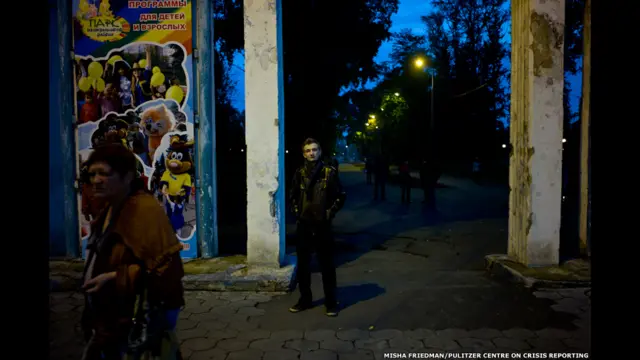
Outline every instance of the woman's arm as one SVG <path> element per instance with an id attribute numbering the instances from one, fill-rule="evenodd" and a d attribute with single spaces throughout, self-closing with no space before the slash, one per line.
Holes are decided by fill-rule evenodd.
<path id="1" fill-rule="evenodd" d="M 141 267 L 137 264 L 121 264 L 114 273 L 114 279 L 116 283 L 116 288 L 118 293 L 122 294 L 133 293 L 135 290 L 135 286 L 140 275 Z"/>
<path id="2" fill-rule="evenodd" d="M 117 272 L 107 272 L 109 273 L 104 273 L 97 276 L 89 280 L 84 283 L 83 288 L 88 293 L 93 293 L 98 291 L 102 288 L 104 284 L 112 280 L 116 279 L 117 275 Z"/>

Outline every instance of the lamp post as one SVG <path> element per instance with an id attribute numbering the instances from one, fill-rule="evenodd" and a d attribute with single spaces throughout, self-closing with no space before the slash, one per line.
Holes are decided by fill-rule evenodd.
<path id="1" fill-rule="evenodd" d="M 432 70 L 431 73 L 431 80 L 430 103 L 430 131 L 433 136 L 434 129 L 435 127 L 434 116 L 434 75 Z M 425 62 L 422 58 L 416 58 L 415 63 L 416 67 L 420 69 L 426 69 Z"/>
<path id="2" fill-rule="evenodd" d="M 428 162 L 429 172 L 437 171 L 437 166 L 435 165 L 436 159 L 436 147 L 435 143 L 436 139 L 435 134 L 434 98 L 434 73 L 432 68 L 431 75 L 430 108 L 430 127 L 429 136 L 430 140 L 428 145 L 429 149 Z M 436 209 L 435 188 L 437 182 L 437 178 L 429 177 L 433 180 L 429 180 L 425 192 L 425 201 L 429 208 Z M 423 71 L 428 69 L 423 58 L 418 57 L 415 61 L 415 66 Z"/>

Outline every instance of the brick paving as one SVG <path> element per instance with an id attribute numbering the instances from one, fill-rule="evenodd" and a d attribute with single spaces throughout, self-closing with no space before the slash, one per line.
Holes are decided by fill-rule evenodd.
<path id="1" fill-rule="evenodd" d="M 521 328 L 514 328 L 503 330 L 489 328 L 467 329 L 458 328 L 446 329 L 391 329 L 347 328 L 306 330 L 302 327 L 294 329 L 270 331 L 260 322 L 266 313 L 262 306 L 280 296 L 262 293 L 218 292 L 186 292 L 187 305 L 180 316 L 178 331 L 184 358 L 192 360 L 224 360 L 257 359 L 270 360 L 307 359 L 363 360 L 384 358 L 384 353 L 433 352 L 519 353 L 526 352 L 562 352 L 585 353 L 590 351 L 590 302 L 585 293 L 585 289 L 540 290 L 533 295 L 538 298 L 553 300 L 552 311 L 569 313 L 575 316 L 574 330 L 547 328 L 536 330 Z M 79 359 L 83 346 L 79 323 L 83 305 L 82 296 L 76 292 L 51 293 L 50 300 L 50 347 L 51 359 Z M 283 314 L 287 313 L 287 308 L 281 308 Z"/>
<path id="2" fill-rule="evenodd" d="M 399 189 L 393 185 L 387 188 L 388 202 L 371 203 L 371 187 L 364 186 L 364 176 L 341 165 L 341 177 L 349 195 L 349 201 L 333 223 L 341 246 L 336 255 L 339 299 L 345 307 L 337 318 L 327 318 L 319 307 L 299 314 L 291 314 L 286 310 L 297 298 L 297 294 L 278 294 L 227 292 L 186 292 L 187 304 L 178 322 L 178 334 L 185 359 L 261 359 L 266 360 L 311 359 L 362 360 L 383 358 L 384 353 L 429 352 L 588 352 L 590 348 L 590 302 L 583 289 L 544 290 L 532 293 L 493 281 L 484 271 L 484 255 L 506 252 L 508 189 L 479 187 L 459 179 L 444 179 L 446 188 L 438 189 L 440 215 L 435 220 L 420 209 L 420 191 L 413 191 L 414 203 L 409 206 L 399 204 Z M 50 359 L 79 359 L 84 345 L 79 325 L 83 304 L 82 294 L 67 292 L 50 294 Z M 312 274 L 312 286 L 315 296 L 323 293 L 319 273 Z"/>

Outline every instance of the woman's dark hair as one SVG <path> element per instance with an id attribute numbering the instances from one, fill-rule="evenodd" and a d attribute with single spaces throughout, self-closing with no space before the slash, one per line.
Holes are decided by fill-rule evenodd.
<path id="1" fill-rule="evenodd" d="M 102 162 L 110 166 L 112 170 L 118 174 L 121 178 L 130 172 L 134 175 L 134 179 L 131 185 L 133 191 L 145 189 L 145 184 L 137 175 L 138 161 L 133 152 L 121 144 L 112 143 L 108 143 L 103 145 L 96 147 L 89 157 L 85 164 L 88 169 L 94 163 Z"/>

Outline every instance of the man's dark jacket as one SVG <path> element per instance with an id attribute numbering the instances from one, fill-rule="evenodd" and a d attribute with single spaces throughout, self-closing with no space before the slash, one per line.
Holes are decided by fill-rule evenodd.
<path id="1" fill-rule="evenodd" d="M 338 174 L 337 169 L 329 165 L 325 165 L 321 160 L 316 163 L 307 162 L 295 172 L 289 194 L 289 199 L 292 210 L 297 219 L 309 223 L 321 224 L 331 220 L 344 204 L 346 197 L 341 184 Z"/>

